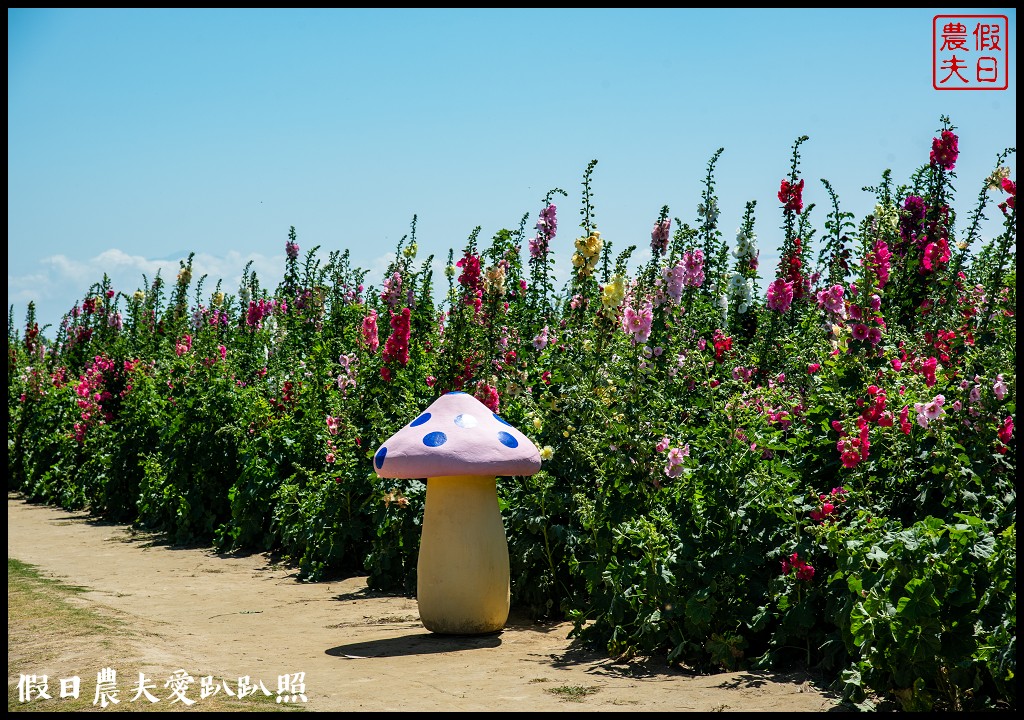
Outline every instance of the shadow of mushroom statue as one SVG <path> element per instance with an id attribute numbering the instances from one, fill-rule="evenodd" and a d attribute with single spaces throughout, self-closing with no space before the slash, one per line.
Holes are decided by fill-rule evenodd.
<path id="1" fill-rule="evenodd" d="M 510 601 L 510 576 L 508 547 L 497 498 L 496 477 L 534 475 L 542 467 L 538 449 L 527 437 L 470 394 L 450 391 L 435 401 L 424 412 L 382 444 L 373 458 L 376 471 L 381 478 L 426 478 L 427 487 L 417 570 L 417 601 L 421 621 L 427 630 L 441 634 L 485 634 L 503 630 L 508 617 Z"/>

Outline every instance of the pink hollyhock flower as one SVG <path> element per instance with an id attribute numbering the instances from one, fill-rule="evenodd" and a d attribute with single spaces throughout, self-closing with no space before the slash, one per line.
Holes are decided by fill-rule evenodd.
<path id="1" fill-rule="evenodd" d="M 652 250 L 655 256 L 663 255 L 667 251 L 670 234 L 671 219 L 666 218 L 655 223 L 651 236 L 651 244 Z"/>
<path id="2" fill-rule="evenodd" d="M 684 457 L 689 456 L 689 446 L 688 444 L 681 448 L 676 447 L 669 450 L 667 462 L 665 469 L 665 475 L 672 478 L 679 477 L 683 472 Z"/>
<path id="3" fill-rule="evenodd" d="M 663 277 L 666 282 L 668 295 L 672 302 L 676 304 L 680 302 L 686 279 L 685 266 L 681 260 L 671 267 L 665 267 L 663 271 Z"/>
<path id="4" fill-rule="evenodd" d="M 930 423 L 945 415 L 943 408 L 944 400 L 944 395 L 938 395 L 927 403 L 915 403 L 915 409 L 918 413 L 918 423 L 927 429 Z"/>
<path id="5" fill-rule="evenodd" d="M 331 435 L 337 435 L 339 428 L 340 421 L 339 418 L 328 415 L 326 418 L 326 423 L 328 431 Z"/>
<path id="6" fill-rule="evenodd" d="M 363 340 L 371 353 L 375 352 L 379 346 L 379 342 L 377 322 L 377 314 L 376 310 L 371 310 L 369 315 L 364 318 L 362 322 L 361 329 Z"/>
<path id="7" fill-rule="evenodd" d="M 543 350 L 550 342 L 549 331 L 548 326 L 545 325 L 541 331 L 535 337 L 532 342 L 534 348 L 539 351 Z"/>
<path id="8" fill-rule="evenodd" d="M 1003 374 L 999 374 L 996 379 L 993 385 L 993 391 L 999 401 L 1003 400 L 1007 392 L 1008 388 L 1003 378 Z"/>
<path id="9" fill-rule="evenodd" d="M 666 451 L 669 447 L 671 443 L 670 439 L 666 436 L 661 439 L 656 445 L 656 449 L 658 452 L 662 452 Z"/>
<path id="10" fill-rule="evenodd" d="M 852 334 L 854 339 L 859 340 L 866 340 L 869 336 L 869 328 L 864 323 L 858 323 L 852 326 Z"/>
<path id="11" fill-rule="evenodd" d="M 703 268 L 705 259 L 703 250 L 697 249 L 692 251 L 688 251 L 683 254 L 681 261 L 684 270 L 683 277 L 683 282 L 686 287 L 699 287 L 703 284 L 705 277 Z"/>
<path id="12" fill-rule="evenodd" d="M 633 345 L 646 343 L 649 338 L 652 327 L 653 317 L 653 303 L 646 299 L 638 310 L 634 310 L 631 306 L 627 306 L 624 312 L 622 323 L 623 329 L 632 335 Z"/>
<path id="13" fill-rule="evenodd" d="M 810 363 L 807 368 L 808 374 L 813 374 L 819 371 L 822 366 L 818 363 Z"/>

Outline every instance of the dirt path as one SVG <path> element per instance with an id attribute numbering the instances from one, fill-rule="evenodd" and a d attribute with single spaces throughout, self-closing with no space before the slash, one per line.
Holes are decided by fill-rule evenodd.
<path id="1" fill-rule="evenodd" d="M 266 556 L 224 557 L 203 549 L 177 549 L 152 542 L 123 526 L 93 522 L 84 514 L 30 504 L 8 495 L 8 556 L 37 567 L 42 574 L 88 588 L 77 601 L 129 624 L 112 657 L 110 647 L 70 647 L 81 640 L 55 638 L 68 645 L 44 667 L 13 667 L 12 662 L 32 662 L 9 647 L 9 691 L 22 674 L 47 674 L 53 679 L 81 675 L 83 692 L 93 692 L 95 674 L 118 657 L 127 664 L 116 669 L 126 686 L 142 672 L 159 686 L 181 667 L 197 678 L 209 675 L 232 680 L 247 676 L 276 695 L 280 676 L 303 672 L 307 711 L 814 711 L 838 710 L 838 700 L 800 677 L 739 673 L 694 677 L 653 662 L 615 663 L 582 651 L 566 638 L 570 624 L 538 625 L 514 618 L 500 634 L 474 638 L 433 636 L 420 626 L 415 599 L 377 595 L 367 590 L 364 578 L 318 583 L 298 583 L 292 570 L 270 564 Z M 203 710 L 198 683 L 189 695 L 198 700 L 190 709 Z M 49 708 L 62 709 L 57 698 Z"/>

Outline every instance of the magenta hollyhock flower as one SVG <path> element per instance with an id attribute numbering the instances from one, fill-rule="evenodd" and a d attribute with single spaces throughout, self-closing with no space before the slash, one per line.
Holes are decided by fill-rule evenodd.
<path id="1" fill-rule="evenodd" d="M 955 134 L 948 130 L 942 130 L 940 138 L 933 138 L 932 149 L 930 155 L 930 164 L 937 165 L 948 171 L 953 170 L 959 153 L 958 148 L 958 138 Z"/>
<path id="2" fill-rule="evenodd" d="M 819 371 L 822 366 L 818 363 L 810 363 L 807 368 L 808 374 L 813 374 Z"/>
<path id="3" fill-rule="evenodd" d="M 457 281 L 467 290 L 465 304 L 474 306 L 479 311 L 482 305 L 483 283 L 480 258 L 467 251 L 463 258 L 456 263 L 457 267 L 462 269 Z"/>
<path id="4" fill-rule="evenodd" d="M 493 412 L 495 413 L 499 412 L 499 407 L 500 401 L 497 389 L 493 386 L 480 381 L 477 386 L 474 395 L 479 400 Z"/>
<path id="5" fill-rule="evenodd" d="M 947 240 L 944 237 L 935 242 L 931 242 L 926 245 L 923 252 L 922 261 L 922 266 L 925 270 L 930 271 L 938 269 L 938 265 L 949 261 L 951 256 Z"/>
<path id="6" fill-rule="evenodd" d="M 813 578 L 815 571 L 813 567 L 805 561 L 799 558 L 798 553 L 793 552 L 788 559 L 781 560 L 782 574 L 788 575 L 791 570 L 795 570 L 797 579 L 807 581 Z"/>
<path id="7" fill-rule="evenodd" d="M 873 327 L 868 330 L 867 340 L 874 346 L 878 344 L 882 339 L 882 334 L 880 329 L 876 327 Z"/>
<path id="8" fill-rule="evenodd" d="M 404 307 L 400 313 L 391 313 L 390 324 L 392 328 L 392 332 L 385 343 L 382 358 L 384 362 L 397 361 L 401 366 L 405 366 L 409 360 L 410 321 L 411 315 L 409 307 Z"/>
<path id="9" fill-rule="evenodd" d="M 937 359 L 934 357 L 930 357 L 924 361 L 921 367 L 921 372 L 925 377 L 926 386 L 930 387 L 936 384 Z"/>
<path id="10" fill-rule="evenodd" d="M 226 360 L 227 348 L 223 345 L 219 345 L 218 350 L 222 360 Z"/>
<path id="11" fill-rule="evenodd" d="M 1007 416 L 1004 421 L 997 434 L 1001 442 L 1008 445 L 1013 435 L 1013 423 L 1012 416 Z"/>
<path id="12" fill-rule="evenodd" d="M 296 260 L 298 256 L 299 252 L 299 245 L 290 240 L 286 242 L 286 254 L 289 260 Z"/>
<path id="13" fill-rule="evenodd" d="M 769 308 L 778 312 L 783 313 L 787 312 L 791 305 L 793 298 L 793 283 L 780 278 L 778 278 L 770 284 L 767 290 L 767 299 Z"/>
<path id="14" fill-rule="evenodd" d="M 860 323 L 853 325 L 852 330 L 853 338 L 857 340 L 866 340 L 869 335 L 869 328 L 864 323 Z"/>
<path id="15" fill-rule="evenodd" d="M 1007 192 L 1009 196 L 1005 201 L 998 204 L 999 209 L 1005 216 L 1007 213 L 1007 208 L 1012 210 L 1015 209 L 1016 184 L 1007 177 L 1002 179 L 1001 184 L 1003 189 Z"/>
<path id="16" fill-rule="evenodd" d="M 911 195 L 905 199 L 903 211 L 901 215 L 900 226 L 901 236 L 905 242 L 912 242 L 918 232 L 927 212 L 927 206 L 921 196 Z"/>
<path id="17" fill-rule="evenodd" d="M 891 258 L 892 256 L 887 244 L 883 240 L 879 240 L 874 243 L 873 251 L 869 255 L 871 263 L 874 267 L 878 278 L 878 287 L 883 290 L 889 279 L 891 267 Z"/>

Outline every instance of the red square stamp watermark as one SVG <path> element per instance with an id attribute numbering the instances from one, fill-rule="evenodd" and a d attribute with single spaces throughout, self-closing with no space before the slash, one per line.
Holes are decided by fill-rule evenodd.
<path id="1" fill-rule="evenodd" d="M 936 15 L 933 19 L 933 88 L 937 90 L 1004 90 L 1008 88 L 1009 55 L 1008 18 L 1004 15 Z"/>

